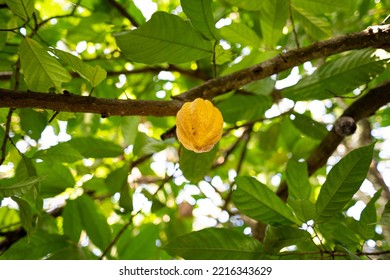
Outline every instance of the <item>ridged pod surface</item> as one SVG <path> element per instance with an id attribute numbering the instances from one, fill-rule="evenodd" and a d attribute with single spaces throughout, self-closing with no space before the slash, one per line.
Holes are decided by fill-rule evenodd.
<path id="1" fill-rule="evenodd" d="M 210 151 L 221 138 L 223 130 L 223 118 L 221 112 L 208 100 L 198 98 L 193 101 L 185 103 L 178 112 L 176 116 L 176 132 L 178 139 L 186 149 L 199 153 Z"/>

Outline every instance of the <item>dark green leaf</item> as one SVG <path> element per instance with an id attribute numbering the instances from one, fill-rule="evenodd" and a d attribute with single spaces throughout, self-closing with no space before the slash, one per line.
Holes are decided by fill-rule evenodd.
<path id="1" fill-rule="evenodd" d="M 96 138 L 90 137 L 76 137 L 71 139 L 71 140 L 67 142 L 83 156 L 87 158 L 97 158 L 112 157 L 116 157 L 122 155 L 124 151 L 122 147 L 112 142 Z"/>
<path id="2" fill-rule="evenodd" d="M 81 234 L 83 228 L 81 218 L 79 211 L 78 203 L 74 200 L 67 200 L 65 207 L 64 207 L 62 215 L 63 219 L 63 226 L 64 234 L 68 236 L 73 242 L 78 243 L 80 238 L 80 234 Z"/>
<path id="3" fill-rule="evenodd" d="M 124 185 L 125 184 L 127 183 L 127 179 L 129 174 L 129 167 L 125 165 L 124 166 L 114 170 L 109 174 L 105 180 L 105 182 L 108 188 L 112 194 L 117 193 L 115 192 L 120 192 Z"/>
<path id="4" fill-rule="evenodd" d="M 211 168 L 215 160 L 218 149 L 218 144 L 210 152 L 204 153 L 197 153 L 188 150 L 183 147 L 181 150 L 181 156 L 180 154 L 179 164 L 184 176 L 188 181 L 196 182 L 202 179 L 207 175 Z"/>
<path id="5" fill-rule="evenodd" d="M 303 8 L 295 6 L 291 6 L 293 7 L 293 18 L 296 20 L 300 21 L 308 34 L 314 38 L 319 40 L 331 36 L 332 32 L 331 26 L 330 26 L 329 22 L 324 19 L 324 18 L 317 16 L 312 13 L 307 11 Z"/>
<path id="6" fill-rule="evenodd" d="M 357 149 L 351 152 L 337 163 L 330 171 L 325 182 L 322 187 L 317 200 L 316 205 L 318 216 L 315 221 L 319 223 L 325 222 L 342 210 L 356 192 L 360 187 L 366 177 L 372 157 L 373 153 L 374 144 L 373 144 Z"/>
<path id="7" fill-rule="evenodd" d="M 154 138 L 148 136 L 144 133 L 138 133 L 135 140 L 134 144 L 133 153 L 134 155 L 139 157 L 148 155 L 154 153 L 158 152 L 166 148 L 167 144 Z"/>
<path id="8" fill-rule="evenodd" d="M 261 222 L 273 225 L 289 225 L 295 223 L 300 224 L 289 207 L 272 191 L 266 186 L 252 177 L 242 176 L 235 177 L 237 188 L 233 193 L 233 202 L 240 211 L 254 219 Z"/>
<path id="9" fill-rule="evenodd" d="M 32 109 L 21 109 L 19 114 L 20 118 L 20 124 L 22 128 L 26 133 L 28 136 L 35 140 L 39 140 L 41 136 L 42 131 L 46 128 L 47 124 L 47 118 L 46 113 L 38 112 Z"/>
<path id="10" fill-rule="evenodd" d="M 195 1 L 191 0 L 181 0 L 181 5 L 184 12 L 189 18 L 193 26 L 205 36 L 207 39 L 212 40 L 212 39 L 217 40 L 218 36 L 215 26 L 214 19 L 212 12 L 211 5 L 212 0 L 199 0 Z"/>
<path id="11" fill-rule="evenodd" d="M 317 140 L 321 140 L 327 135 L 328 131 L 324 125 L 320 123 L 315 121 L 309 117 L 305 115 L 299 114 L 291 114 L 295 117 L 292 120 L 292 122 L 296 128 L 297 128 L 304 134 L 312 138 Z"/>
<path id="12" fill-rule="evenodd" d="M 26 194 L 31 191 L 31 189 L 36 187 L 36 184 L 44 180 L 46 178 L 42 177 L 36 176 L 35 177 L 31 177 L 18 181 L 13 184 L 9 185 L 1 185 L 2 180 L 1 182 L 0 180 L 0 194 L 5 197 L 10 197 L 15 195 L 22 196 Z"/>
<path id="13" fill-rule="evenodd" d="M 60 143 L 47 149 L 37 151 L 34 156 L 35 159 L 41 159 L 45 161 L 51 162 L 55 162 L 70 163 L 80 160 L 84 158 L 80 153 L 67 142 L 63 142 L 65 143 Z"/>
<path id="14" fill-rule="evenodd" d="M 261 259 L 263 254 L 263 248 L 260 242 L 255 239 L 238 232 L 222 228 L 208 228 L 202 230 L 189 233 L 173 239 L 173 240 L 163 247 L 170 255 L 181 257 L 185 259 L 200 260 L 238 260 Z"/>
<path id="15" fill-rule="evenodd" d="M 212 43 L 204 39 L 198 32 L 193 29 L 189 23 L 184 21 L 177 16 L 163 12 L 156 12 L 149 21 L 142 26 L 134 30 L 121 33 L 115 36 L 117 44 L 125 55 L 133 61 L 149 64 L 155 64 L 165 62 L 176 64 L 197 60 L 212 55 Z"/>
<path id="16" fill-rule="evenodd" d="M 389 226 L 390 224 L 390 199 L 386 204 L 384 209 L 382 213 L 381 220 L 380 218 L 379 224 L 384 225 L 385 225 Z"/>
<path id="17" fill-rule="evenodd" d="M 20 219 L 23 227 L 29 235 L 32 233 L 34 229 L 33 220 L 33 210 L 28 202 L 25 200 L 16 196 L 13 196 L 12 199 L 13 200 L 18 204 L 19 210 Z"/>
<path id="18" fill-rule="evenodd" d="M 52 56 L 37 42 L 27 37 L 21 41 L 20 52 L 21 67 L 23 71 L 25 79 L 28 85 L 29 89 L 33 91 L 46 92 L 51 88 L 53 88 L 58 92 L 60 92 L 62 83 L 71 81 L 71 76 L 56 59 Z"/>

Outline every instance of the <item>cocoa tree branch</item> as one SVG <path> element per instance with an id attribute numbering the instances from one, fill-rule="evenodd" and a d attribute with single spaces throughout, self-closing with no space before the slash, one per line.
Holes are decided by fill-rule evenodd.
<path id="1" fill-rule="evenodd" d="M 108 116 L 115 115 L 141 115 L 162 116 L 175 115 L 179 107 L 183 101 L 192 100 L 197 97 L 201 97 L 209 99 L 227 92 L 238 89 L 244 85 L 257 80 L 265 78 L 308 61 L 350 50 L 366 48 L 371 47 L 375 48 L 390 47 L 390 25 L 372 26 L 362 31 L 337 37 L 327 40 L 318 42 L 306 47 L 288 51 L 261 63 L 225 76 L 210 80 L 175 97 L 173 101 L 114 100 L 112 99 L 90 99 L 93 97 L 53 95 L 39 93 L 35 93 L 8 91 L 4 89 L 0 89 L 0 107 L 26 108 L 27 107 L 53 110 L 58 111 L 77 112 L 86 113 L 86 112 L 103 114 Z"/>
<path id="2" fill-rule="evenodd" d="M 390 81 L 389 81 L 377 87 L 372 89 L 366 94 L 357 100 L 346 109 L 340 118 L 348 116 L 353 118 L 357 122 L 372 115 L 383 106 L 390 102 Z M 316 172 L 320 168 L 325 165 L 328 159 L 338 147 L 344 137 L 336 133 L 335 127 L 328 133 L 317 147 L 313 151 L 306 161 L 308 166 L 308 170 L 309 176 Z M 278 196 L 287 201 L 288 194 L 286 181 L 282 182 L 277 191 Z"/>

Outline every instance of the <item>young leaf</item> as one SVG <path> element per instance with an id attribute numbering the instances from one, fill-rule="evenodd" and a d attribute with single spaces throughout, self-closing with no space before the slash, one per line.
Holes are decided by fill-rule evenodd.
<path id="1" fill-rule="evenodd" d="M 390 55 L 383 51 L 374 51 L 369 49 L 350 52 L 350 54 L 330 61 L 324 64 L 315 72 L 311 75 L 301 80 L 294 86 L 287 88 L 282 91 L 283 96 L 295 100 L 324 99 L 332 97 L 335 95 L 344 95 L 363 84 L 367 83 L 374 78 L 380 73 L 385 70 L 387 62 L 389 61 Z"/>
<path id="2" fill-rule="evenodd" d="M 255 239 L 235 231 L 222 228 L 208 228 L 202 230 L 189 233 L 175 238 L 162 248 L 171 255 L 181 257 L 185 259 L 200 260 L 219 260 L 223 259 L 228 260 L 240 260 L 261 259 L 263 254 L 263 247 L 261 243 Z"/>
<path id="3" fill-rule="evenodd" d="M 136 62 L 150 64 L 154 64 L 166 62 L 176 64 L 197 60 L 212 55 L 212 46 L 211 42 L 204 39 L 197 31 L 193 29 L 189 23 L 184 21 L 177 16 L 163 12 L 156 12 L 149 21 L 142 26 L 134 30 L 120 33 L 115 36 L 117 44 L 124 54 L 130 59 Z"/>
<path id="4" fill-rule="evenodd" d="M 37 42 L 27 37 L 22 40 L 19 51 L 20 53 L 21 65 L 28 88 L 33 91 L 37 91 L 46 92 L 53 87 L 60 92 L 62 83 L 71 81 L 71 76 L 56 59 L 52 56 Z"/>
<path id="5" fill-rule="evenodd" d="M 13 13 L 20 17 L 24 20 L 26 20 L 30 19 L 34 10 L 34 0 L 5 0 L 6 5 L 11 9 Z"/>
<path id="6" fill-rule="evenodd" d="M 69 53 L 57 49 L 53 50 L 53 51 L 59 58 L 64 64 L 70 65 L 73 69 L 75 71 L 82 77 L 88 81 L 94 88 L 107 77 L 107 72 L 103 68 L 98 65 L 94 66 L 89 65 L 84 62 L 79 58 Z"/>
<path id="7" fill-rule="evenodd" d="M 297 199 L 309 199 L 311 192 L 311 186 L 309 182 L 308 170 L 306 162 L 299 162 L 293 159 L 290 159 L 287 164 L 286 171 L 286 178 L 288 187 L 289 197 Z"/>
<path id="8" fill-rule="evenodd" d="M 289 0 L 264 0 L 260 12 L 260 19 L 262 34 L 266 45 L 273 48 L 275 47 L 283 34 L 282 31 L 287 21 L 289 14 Z"/>
<path id="9" fill-rule="evenodd" d="M 204 178 L 208 173 L 215 159 L 216 155 L 218 151 L 218 144 L 210 152 L 204 153 L 196 153 L 188 150 L 183 147 L 181 150 L 181 153 L 179 161 L 180 168 L 183 173 L 184 177 L 189 181 L 196 182 Z"/>
<path id="10" fill-rule="evenodd" d="M 317 224 L 325 222 L 340 212 L 360 187 L 366 177 L 372 159 L 374 144 L 373 144 L 357 149 L 351 152 L 337 163 L 330 171 L 325 182 L 321 188 L 316 204 L 318 216 L 316 219 Z"/>
<path id="11" fill-rule="evenodd" d="M 238 188 L 233 193 L 233 201 L 236 207 L 242 212 L 252 218 L 261 222 L 273 225 L 289 225 L 295 223 L 300 224 L 289 207 L 272 191 L 266 186 L 252 177 L 244 176 L 238 176 L 235 180 Z"/>
<path id="12" fill-rule="evenodd" d="M 197 1 L 189 0 L 181 0 L 181 5 L 184 13 L 188 16 L 191 21 L 192 25 L 199 31 L 209 40 L 217 40 L 219 36 L 218 35 L 215 27 L 214 18 L 212 13 L 211 4 L 212 0 L 195 0 Z"/>

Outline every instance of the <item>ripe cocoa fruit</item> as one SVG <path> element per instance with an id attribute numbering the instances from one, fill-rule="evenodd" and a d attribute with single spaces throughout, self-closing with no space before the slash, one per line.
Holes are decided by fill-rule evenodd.
<path id="1" fill-rule="evenodd" d="M 208 100 L 198 98 L 193 101 L 185 103 L 178 112 L 176 116 L 176 134 L 181 144 L 187 149 L 199 153 L 210 151 L 221 138 L 223 130 L 223 118 L 221 112 Z"/>

